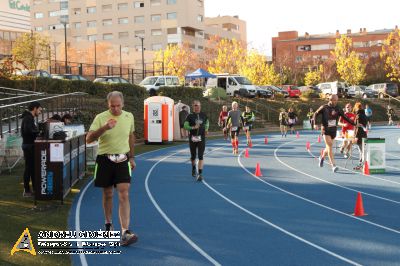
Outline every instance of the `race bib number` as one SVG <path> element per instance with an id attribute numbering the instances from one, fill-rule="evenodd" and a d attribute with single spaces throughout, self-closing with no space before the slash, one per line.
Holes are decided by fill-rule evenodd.
<path id="1" fill-rule="evenodd" d="M 192 142 L 201 142 L 202 140 L 201 136 L 192 136 L 191 138 Z"/>
<path id="2" fill-rule="evenodd" d="M 129 158 L 125 155 L 127 154 L 111 154 L 113 155 L 108 155 L 108 159 L 113 162 L 116 163 L 120 163 L 125 161 Z"/>
<path id="3" fill-rule="evenodd" d="M 336 127 L 336 120 L 328 120 L 328 127 Z"/>
<path id="4" fill-rule="evenodd" d="M 238 129 L 238 127 L 231 127 L 231 131 L 237 131 Z"/>

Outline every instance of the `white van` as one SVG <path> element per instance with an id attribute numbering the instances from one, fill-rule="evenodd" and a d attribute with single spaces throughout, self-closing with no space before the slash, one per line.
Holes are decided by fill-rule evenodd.
<path id="1" fill-rule="evenodd" d="M 347 87 L 345 83 L 336 81 L 334 82 L 327 82 L 318 84 L 317 86 L 321 91 L 321 92 L 325 97 L 329 97 L 331 95 L 337 95 L 340 97 L 355 97 L 355 92 L 354 88 Z"/>
<path id="2" fill-rule="evenodd" d="M 206 88 L 212 88 L 219 87 L 225 89 L 228 96 L 239 96 L 251 98 L 256 96 L 257 88 L 245 77 L 238 75 L 221 74 L 217 74 L 215 78 L 209 78 L 207 81 Z"/>
<path id="3" fill-rule="evenodd" d="M 172 87 L 179 86 L 179 78 L 176 76 L 148 76 L 150 77 L 146 77 L 143 81 L 139 83 L 139 85 L 145 87 L 147 91 L 148 91 L 150 95 L 155 95 L 157 90 L 161 87 Z"/>

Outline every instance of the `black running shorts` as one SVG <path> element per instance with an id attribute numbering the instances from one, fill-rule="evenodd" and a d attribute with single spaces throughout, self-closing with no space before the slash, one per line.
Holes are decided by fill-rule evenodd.
<path id="1" fill-rule="evenodd" d="M 238 137 L 240 132 L 240 128 L 238 126 L 237 130 L 233 131 L 231 129 L 231 138 L 235 138 L 235 136 Z"/>
<path id="2" fill-rule="evenodd" d="M 95 187 L 106 187 L 115 186 L 120 183 L 131 183 L 131 169 L 130 165 L 129 160 L 123 161 L 125 162 L 116 163 L 108 159 L 107 155 L 98 155 L 96 159 L 95 172 L 94 171 Z"/>
<path id="3" fill-rule="evenodd" d="M 196 159 L 196 155 L 197 156 L 199 160 L 203 160 L 203 157 L 205 149 L 205 141 L 204 136 L 202 136 L 203 140 L 199 142 L 192 142 L 190 139 L 189 144 L 191 156 L 191 160 L 193 161 Z"/>
<path id="4" fill-rule="evenodd" d="M 332 139 L 332 140 L 336 138 L 337 132 L 337 128 L 335 127 L 331 128 L 327 127 L 329 128 L 325 128 L 322 132 L 323 135 L 326 135 L 331 137 Z"/>

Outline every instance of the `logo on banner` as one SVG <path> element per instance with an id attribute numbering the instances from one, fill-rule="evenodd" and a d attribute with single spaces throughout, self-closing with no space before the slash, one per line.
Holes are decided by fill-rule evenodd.
<path id="1" fill-rule="evenodd" d="M 34 247 L 32 243 L 32 239 L 30 234 L 28 228 L 26 228 L 21 235 L 15 244 L 11 251 L 11 255 L 12 255 L 16 252 L 20 251 L 24 251 L 29 253 L 32 255 L 36 256 L 36 252 Z"/>

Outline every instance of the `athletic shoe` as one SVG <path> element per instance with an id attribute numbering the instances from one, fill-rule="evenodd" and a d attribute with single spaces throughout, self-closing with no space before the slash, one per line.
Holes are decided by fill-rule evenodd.
<path id="1" fill-rule="evenodd" d="M 354 170 L 362 170 L 363 166 L 361 165 L 357 165 L 357 166 L 352 169 Z"/>
<path id="2" fill-rule="evenodd" d="M 286 139 L 287 135 L 287 134 L 284 135 Z"/>
<path id="3" fill-rule="evenodd" d="M 346 153 L 343 155 L 345 159 L 349 158 L 350 157 L 349 153 Z"/>
<path id="4" fill-rule="evenodd" d="M 202 174 L 198 174 L 196 180 L 197 181 L 202 181 L 203 179 L 203 178 Z"/>
<path id="5" fill-rule="evenodd" d="M 344 152 L 344 147 L 341 147 L 340 149 L 340 153 L 343 154 Z"/>
<path id="6" fill-rule="evenodd" d="M 23 195 L 24 198 L 29 198 L 33 196 L 31 192 L 25 192 L 24 190 Z"/>
<path id="7" fill-rule="evenodd" d="M 319 156 L 318 160 L 319 158 L 319 167 L 323 167 L 324 162 L 324 158 L 320 156 Z"/>
<path id="8" fill-rule="evenodd" d="M 114 229 L 112 224 L 110 223 L 106 223 L 105 226 L 105 231 L 113 231 Z"/>
<path id="9" fill-rule="evenodd" d="M 332 169 L 332 170 L 335 174 L 338 170 L 338 167 L 337 166 L 333 166 Z"/>
<path id="10" fill-rule="evenodd" d="M 123 234 L 121 238 L 121 246 L 127 246 L 136 242 L 137 242 L 138 238 L 136 235 L 129 230 L 126 230 Z"/>
<path id="11" fill-rule="evenodd" d="M 196 177 L 196 170 L 194 169 L 192 169 L 192 177 Z"/>

